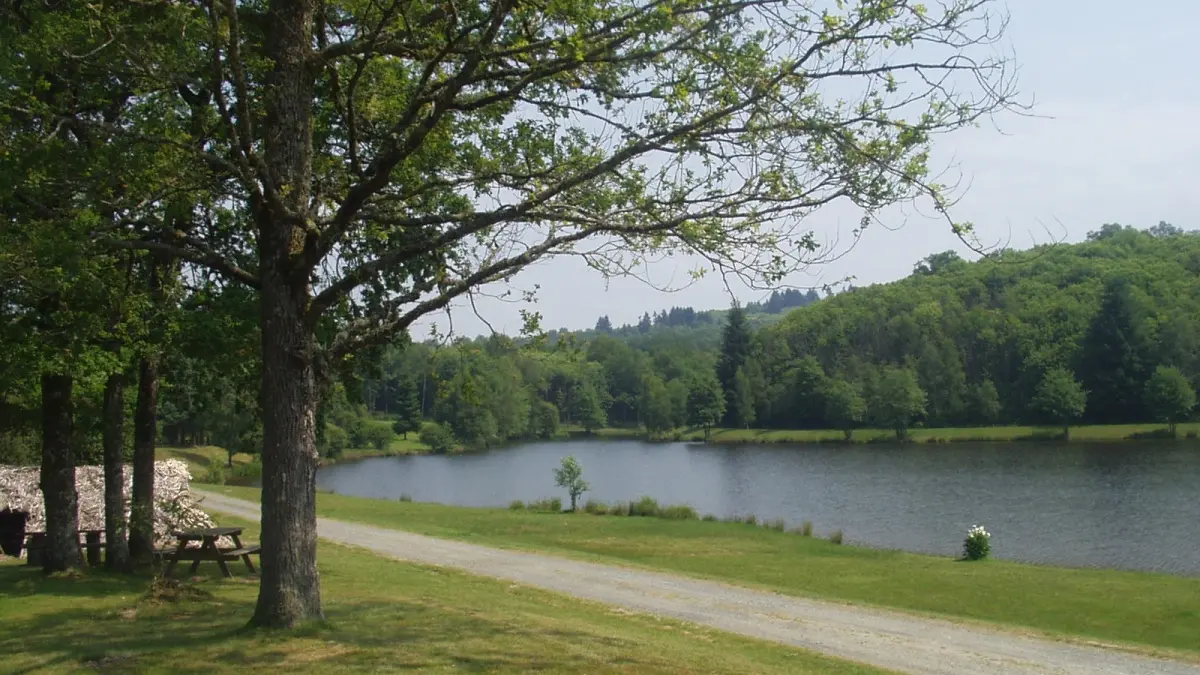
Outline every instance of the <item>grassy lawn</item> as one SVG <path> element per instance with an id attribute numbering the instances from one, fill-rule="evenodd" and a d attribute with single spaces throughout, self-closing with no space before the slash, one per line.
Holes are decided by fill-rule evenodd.
<path id="1" fill-rule="evenodd" d="M 156 448 L 156 460 L 178 459 L 187 463 L 190 472 L 194 479 L 199 479 L 207 474 L 210 466 L 215 463 L 224 466 L 229 458 L 225 449 L 217 446 L 204 446 L 182 447 L 160 446 Z M 242 464 L 251 462 L 253 458 L 251 455 L 239 453 L 234 455 L 233 460 L 235 464 Z"/>
<path id="2" fill-rule="evenodd" d="M 218 579 L 213 563 L 204 563 L 194 585 L 204 596 L 174 601 L 147 597 L 148 578 L 116 577 L 93 571 L 73 578 L 45 578 L 40 571 L 7 562 L 0 565 L 0 670 L 24 673 L 230 673 L 261 672 L 316 673 L 415 671 L 419 672 L 558 673 L 778 673 L 867 675 L 881 671 L 678 622 L 620 611 L 524 587 L 450 571 L 392 561 L 365 552 L 322 542 L 319 557 L 327 623 L 290 633 L 244 630 L 256 599 L 257 581 L 238 566 L 233 580 Z M 222 523 L 235 524 L 235 519 L 222 517 Z M 258 537 L 246 523 L 250 538 Z"/>
<path id="3" fill-rule="evenodd" d="M 874 605 L 958 618 L 993 622 L 1055 634 L 1200 653 L 1200 579 L 1121 571 L 1056 568 L 991 560 L 981 563 L 963 563 L 946 558 L 834 545 L 824 540 L 739 524 L 571 514 L 543 514 L 366 499 L 321 493 L 317 499 L 320 515 L 501 547 L 519 548 L 668 570 L 773 589 L 783 593 Z M 260 496 L 255 488 L 214 488 L 229 495 L 257 501 Z"/>

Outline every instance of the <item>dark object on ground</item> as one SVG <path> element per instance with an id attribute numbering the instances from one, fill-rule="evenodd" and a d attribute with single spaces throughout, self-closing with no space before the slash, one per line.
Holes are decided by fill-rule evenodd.
<path id="1" fill-rule="evenodd" d="M 28 514 L 23 511 L 6 510 L 0 510 L 0 548 L 6 556 L 18 557 L 21 553 L 25 536 L 25 531 Z"/>

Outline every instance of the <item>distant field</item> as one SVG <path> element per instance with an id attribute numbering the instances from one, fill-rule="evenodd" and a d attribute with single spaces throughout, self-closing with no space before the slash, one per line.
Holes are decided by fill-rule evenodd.
<path id="1" fill-rule="evenodd" d="M 482 509 L 359 498 L 323 493 L 318 495 L 319 515 L 494 546 L 523 549 L 658 569 L 758 586 L 789 594 L 874 605 L 964 619 L 987 621 L 1057 634 L 1200 653 L 1200 578 L 1110 570 L 1057 568 L 995 560 L 969 564 L 948 558 L 831 544 L 828 540 L 743 524 L 635 517 L 534 513 L 501 509 Z M 257 502 L 259 490 L 226 486 L 216 491 Z"/>

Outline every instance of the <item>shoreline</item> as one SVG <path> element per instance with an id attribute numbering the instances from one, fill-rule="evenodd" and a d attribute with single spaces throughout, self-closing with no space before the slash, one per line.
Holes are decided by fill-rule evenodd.
<path id="1" fill-rule="evenodd" d="M 688 428 L 649 436 L 644 430 L 625 427 L 608 427 L 589 433 L 579 430 L 569 430 L 566 437 L 573 439 L 637 440 L 651 442 L 690 442 L 724 445 L 786 444 L 805 445 L 933 444 L 1031 442 L 1035 441 L 1055 443 L 1162 441 L 1197 442 L 1200 435 L 1200 422 L 1180 423 L 1173 439 L 1164 424 L 1085 425 L 1070 428 L 1070 437 L 1064 440 L 1061 428 L 1022 426 L 999 426 L 983 427 L 910 429 L 905 440 L 896 440 L 894 431 L 881 429 L 857 429 L 849 442 L 842 431 L 829 430 L 741 429 L 713 428 L 707 438 L 703 430 Z"/>

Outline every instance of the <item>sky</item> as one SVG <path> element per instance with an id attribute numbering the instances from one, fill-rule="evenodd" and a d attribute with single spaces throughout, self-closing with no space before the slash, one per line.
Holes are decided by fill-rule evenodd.
<path id="1" fill-rule="evenodd" d="M 933 170 L 950 169 L 949 178 L 962 178 L 953 218 L 974 222 L 982 242 L 1020 248 L 1057 241 L 1075 242 L 1110 221 L 1145 228 L 1164 220 L 1186 229 L 1200 229 L 1200 202 L 1196 166 L 1200 159 L 1200 81 L 1195 71 L 1200 49 L 1193 27 L 1200 24 L 1200 1 L 1172 0 L 1066 2 L 1062 0 L 1010 0 L 1002 6 L 1011 20 L 1005 40 L 1018 62 L 1021 100 L 1033 102 L 1033 116 L 1007 115 L 978 129 L 962 130 L 936 140 L 931 163 Z M 769 293 L 708 277 L 677 292 L 663 293 L 636 279 L 605 279 L 575 258 L 546 259 L 522 272 L 506 287 L 489 287 L 490 294 L 537 289 L 534 306 L 486 297 L 457 303 L 451 311 L 453 334 L 471 336 L 497 331 L 514 335 L 521 327 L 520 308 L 541 312 L 543 328 L 590 329 L 600 315 L 608 315 L 615 325 L 634 322 L 644 313 L 681 305 L 704 309 L 727 307 L 733 294 L 742 302 L 759 300 Z M 869 228 L 855 248 L 837 260 L 786 279 L 786 285 L 809 288 L 851 277 L 858 286 L 903 278 L 925 256 L 948 249 L 976 258 L 941 222 L 910 211 L 907 218 Z M 808 224 L 820 241 L 845 243 L 858 218 L 854 210 L 834 207 L 819 211 Z M 651 263 L 644 272 L 659 285 L 683 282 L 693 262 L 674 259 Z M 443 333 L 452 327 L 445 313 L 428 316 L 412 329 L 416 339 L 434 323 Z"/>

